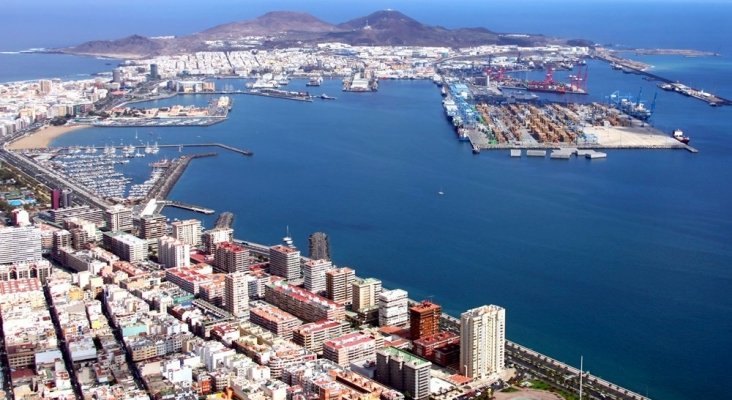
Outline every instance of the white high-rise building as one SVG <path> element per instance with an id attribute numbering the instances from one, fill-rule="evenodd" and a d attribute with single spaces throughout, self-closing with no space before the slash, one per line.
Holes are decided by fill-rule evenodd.
<path id="1" fill-rule="evenodd" d="M 310 260 L 303 264 L 304 287 L 309 291 L 315 293 L 325 292 L 326 288 L 326 271 L 332 268 L 332 263 L 324 259 L 320 259 L 316 260 Z"/>
<path id="2" fill-rule="evenodd" d="M 167 236 L 158 239 L 158 259 L 159 263 L 164 265 L 167 268 L 185 267 L 190 266 L 190 245 L 180 240 Z"/>
<path id="3" fill-rule="evenodd" d="M 202 243 L 207 253 L 212 254 L 215 250 L 216 244 L 226 242 L 231 242 L 233 239 L 233 229 L 229 228 L 215 228 L 210 230 L 205 231 L 202 235 Z"/>
<path id="4" fill-rule="evenodd" d="M 492 374 L 501 372 L 505 365 L 505 309 L 495 305 L 485 305 L 462 313 L 460 329 L 460 373 L 466 376 L 477 379 L 483 379 Z"/>
<path id="5" fill-rule="evenodd" d="M 201 245 L 201 236 L 202 228 L 201 221 L 196 219 L 187 219 L 189 220 L 176 221 L 171 224 L 172 228 L 172 236 L 177 239 L 191 246 L 197 247 Z"/>
<path id="6" fill-rule="evenodd" d="M 408 293 L 401 289 L 396 289 L 394 290 L 382 291 L 379 295 L 378 299 L 379 311 L 379 326 L 405 326 L 408 322 Z"/>
<path id="7" fill-rule="evenodd" d="M 41 230 L 35 226 L 26 226 L 24 227 L 0 227 L 0 264 L 10 264 L 18 262 L 23 262 L 40 260 L 42 256 Z"/>
<path id="8" fill-rule="evenodd" d="M 226 309 L 236 317 L 241 317 L 248 318 L 249 301 L 248 290 L 247 273 L 243 272 L 235 272 L 226 275 L 225 280 L 225 297 Z"/>

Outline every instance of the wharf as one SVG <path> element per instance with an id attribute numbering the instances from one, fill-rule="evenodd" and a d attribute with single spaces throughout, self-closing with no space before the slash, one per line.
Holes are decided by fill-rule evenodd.
<path id="1" fill-rule="evenodd" d="M 281 99 L 298 101 L 307 102 L 312 102 L 313 100 L 311 95 L 300 92 L 296 92 L 294 93 L 282 91 L 274 91 L 274 89 L 269 90 L 261 90 L 257 91 L 253 90 L 245 91 L 238 93 L 237 94 L 249 95 Z"/>
<path id="2" fill-rule="evenodd" d="M 612 149 L 620 150 L 639 149 L 681 149 L 686 150 L 692 153 L 698 153 L 698 149 L 688 145 L 681 143 L 676 144 L 674 143 L 654 145 L 635 145 L 631 144 L 625 145 L 616 145 L 582 144 L 569 143 L 565 144 L 557 143 L 548 143 L 542 144 L 540 143 L 526 144 L 504 143 L 506 144 L 491 144 L 480 146 L 480 150 L 527 150 L 527 155 L 530 156 L 540 155 L 545 156 L 548 150 L 567 149 L 582 150 L 594 150 L 601 149 L 605 150 Z"/>
<path id="3" fill-rule="evenodd" d="M 626 59 L 618 57 L 607 51 L 596 51 L 594 56 L 599 59 L 607 62 L 612 65 L 616 65 L 622 68 L 623 72 L 643 75 L 652 79 L 663 83 L 673 85 L 674 91 L 686 96 L 694 98 L 706 102 L 712 106 L 732 105 L 732 100 L 716 95 L 688 86 L 682 84 L 648 71 L 646 65 L 633 60 Z"/>
<path id="4" fill-rule="evenodd" d="M 183 209 L 200 213 L 207 215 L 214 214 L 215 210 L 208 208 L 191 204 L 178 201 L 166 200 L 158 200 L 157 203 L 159 207 L 156 211 L 159 212 L 166 206 L 169 206 L 181 209 Z"/>
<path id="5" fill-rule="evenodd" d="M 246 156 L 252 156 L 255 154 L 251 151 L 246 149 L 242 149 L 232 146 L 220 143 L 190 143 L 186 144 L 161 144 L 156 146 L 159 148 L 185 148 L 208 147 L 218 147 L 239 154 Z M 130 146 L 106 146 L 108 148 L 114 148 L 120 150 Z M 104 150 L 105 146 L 89 146 L 92 148 L 99 150 Z M 56 147 L 53 149 L 65 150 L 69 150 L 73 147 Z M 133 147 L 143 149 L 148 145 L 131 145 Z"/>
<path id="6" fill-rule="evenodd" d="M 215 227 L 218 228 L 231 228 L 233 223 L 234 215 L 232 212 L 222 212 L 218 217 L 215 223 Z"/>
<path id="7" fill-rule="evenodd" d="M 204 153 L 202 154 L 198 154 L 183 156 L 172 162 L 172 166 L 168 168 L 148 193 L 145 200 L 148 201 L 152 199 L 166 199 L 175 184 L 180 178 L 187 167 L 193 159 L 216 156 L 218 153 Z"/>
<path id="8" fill-rule="evenodd" d="M 152 127 L 156 128 L 179 127 L 201 127 L 210 126 L 225 121 L 229 117 L 223 116 L 200 116 L 196 117 L 177 117 L 155 118 L 112 118 L 102 121 L 93 123 L 90 125 L 97 127 L 109 128 L 124 127 Z"/>

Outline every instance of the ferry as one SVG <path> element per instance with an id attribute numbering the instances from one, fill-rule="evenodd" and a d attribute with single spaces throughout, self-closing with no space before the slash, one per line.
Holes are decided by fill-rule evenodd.
<path id="1" fill-rule="evenodd" d="M 682 143 L 687 144 L 689 143 L 690 139 L 689 137 L 686 137 L 681 129 L 675 129 L 672 134 L 673 138 L 677 140 Z"/>
<path id="2" fill-rule="evenodd" d="M 314 76 L 310 78 L 306 84 L 306 86 L 309 86 L 314 87 L 319 86 L 322 84 L 323 78 L 320 76 Z"/>

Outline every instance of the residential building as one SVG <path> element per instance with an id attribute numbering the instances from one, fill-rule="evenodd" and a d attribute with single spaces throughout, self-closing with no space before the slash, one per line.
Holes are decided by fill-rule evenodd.
<path id="1" fill-rule="evenodd" d="M 355 277 L 355 271 L 347 267 L 332 269 L 326 272 L 326 297 L 335 302 L 341 304 L 350 304 L 352 300 L 352 293 L 351 284 Z"/>
<path id="2" fill-rule="evenodd" d="M 142 216 L 140 222 L 140 226 L 139 237 L 143 239 L 156 239 L 161 237 L 166 234 L 166 217 L 162 215 L 158 214 L 148 215 Z"/>
<path id="3" fill-rule="evenodd" d="M 247 274 L 243 272 L 233 272 L 226 275 L 225 280 L 225 302 L 227 311 L 228 311 L 236 317 L 244 317 L 248 316 L 249 300 L 247 278 Z"/>
<path id="4" fill-rule="evenodd" d="M 409 308 L 410 324 L 410 336 L 412 340 L 420 339 L 434 334 L 439 331 L 439 326 L 442 310 L 440 306 L 428 301 L 424 301 Z"/>
<path id="5" fill-rule="evenodd" d="M 0 227 L 0 264 L 10 264 L 18 262 L 28 262 L 41 259 L 42 255 L 41 230 L 36 226 L 26 226 L 22 227 Z"/>
<path id="6" fill-rule="evenodd" d="M 346 334 L 333 339 L 328 340 L 323 343 L 323 358 L 327 359 L 334 362 L 343 367 L 347 367 L 351 363 L 374 358 L 377 350 L 377 342 L 373 335 L 367 332 L 359 331 Z"/>
<path id="7" fill-rule="evenodd" d="M 379 308 L 379 326 L 405 326 L 408 322 L 408 295 L 406 291 L 399 289 L 383 291 L 379 294 L 378 300 Z"/>
<path id="8" fill-rule="evenodd" d="M 282 281 L 269 282 L 265 287 L 265 300 L 269 303 L 307 322 L 313 322 L 326 319 L 339 321 L 344 319 L 345 315 L 345 310 L 344 306 L 301 288 Z"/>
<path id="9" fill-rule="evenodd" d="M 255 324 L 260 326 L 269 331 L 286 340 L 292 340 L 293 336 L 293 331 L 303 324 L 298 318 L 276 307 L 260 301 L 252 303 L 250 311 L 250 321 Z"/>
<path id="10" fill-rule="evenodd" d="M 189 220 L 176 221 L 171 224 L 173 237 L 193 247 L 197 247 L 201 246 L 202 225 L 200 220 L 194 219 L 187 219 Z"/>
<path id="11" fill-rule="evenodd" d="M 271 246 L 269 253 L 270 261 L 270 274 L 282 277 L 288 280 L 293 280 L 301 278 L 300 256 L 300 252 L 294 248 L 281 245 Z"/>
<path id="12" fill-rule="evenodd" d="M 133 262 L 146 260 L 148 256 L 148 251 L 147 242 L 144 240 L 127 233 L 115 232 L 104 232 L 104 245 L 113 253 L 125 261 Z"/>
<path id="13" fill-rule="evenodd" d="M 233 229 L 229 228 L 213 228 L 215 229 L 208 230 L 203 233 L 201 238 L 205 251 L 210 254 L 213 254 L 218 243 L 229 242 L 233 241 Z"/>
<path id="14" fill-rule="evenodd" d="M 215 245 L 214 258 L 213 264 L 216 270 L 223 273 L 246 272 L 250 264 L 250 257 L 249 250 L 243 246 L 232 242 L 222 242 Z"/>
<path id="15" fill-rule="evenodd" d="M 296 328 L 293 333 L 293 341 L 297 344 L 315 353 L 321 353 L 323 349 L 323 343 L 328 340 L 341 336 L 343 332 L 343 327 L 340 321 L 323 320 L 302 325 Z"/>
<path id="16" fill-rule="evenodd" d="M 158 239 L 158 262 L 168 268 L 190 266 L 190 245 L 172 237 L 165 236 Z"/>
<path id="17" fill-rule="evenodd" d="M 104 219 L 107 229 L 111 231 L 118 231 L 131 232 L 133 228 L 133 216 L 132 209 L 119 204 L 117 204 L 105 210 L 104 215 Z"/>
<path id="18" fill-rule="evenodd" d="M 351 286 L 352 290 L 352 309 L 357 312 L 367 310 L 378 306 L 377 300 L 382 288 L 382 283 L 380 280 L 372 278 L 368 278 L 364 279 L 357 279 L 353 281 Z"/>
<path id="19" fill-rule="evenodd" d="M 376 355 L 376 361 L 377 365 L 376 374 L 376 380 L 401 392 L 409 399 L 421 400 L 425 400 L 429 399 L 430 393 L 430 373 L 431 363 L 403 350 L 393 347 L 387 347 L 378 351 Z"/>
<path id="20" fill-rule="evenodd" d="M 325 278 L 326 271 L 332 268 L 332 262 L 322 259 L 318 259 L 316 260 L 309 260 L 303 264 L 304 287 L 311 292 L 320 294 L 321 292 L 325 292 L 326 288 L 326 276 Z"/>
<path id="21" fill-rule="evenodd" d="M 460 333 L 460 373 L 466 376 L 477 379 L 483 379 L 492 374 L 501 372 L 505 365 L 505 309 L 495 305 L 487 305 L 469 310 L 461 314 Z"/>

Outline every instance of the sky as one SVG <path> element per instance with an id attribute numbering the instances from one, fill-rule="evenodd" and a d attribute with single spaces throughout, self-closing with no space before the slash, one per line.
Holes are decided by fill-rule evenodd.
<path id="1" fill-rule="evenodd" d="M 276 10 L 305 11 L 330 23 L 340 23 L 382 9 L 396 9 L 424 23 L 452 28 L 481 26 L 500 32 L 540 33 L 568 38 L 582 37 L 602 42 L 608 38 L 620 36 L 646 36 L 646 16 L 657 14 L 668 24 L 659 28 L 677 34 L 686 27 L 685 19 L 693 18 L 694 30 L 689 32 L 717 35 L 720 27 L 728 26 L 732 0 L 430 0 L 119 0 L 1 0 L 3 17 L 0 26 L 0 51 L 14 51 L 35 47 L 62 47 L 77 44 L 88 40 L 121 38 L 134 34 L 149 36 L 190 34 L 223 23 L 253 18 L 266 12 Z M 602 37 L 585 37 L 586 32 L 599 32 L 597 20 L 605 21 L 607 25 L 606 34 Z M 694 16 L 695 11 L 715 9 Z"/>

